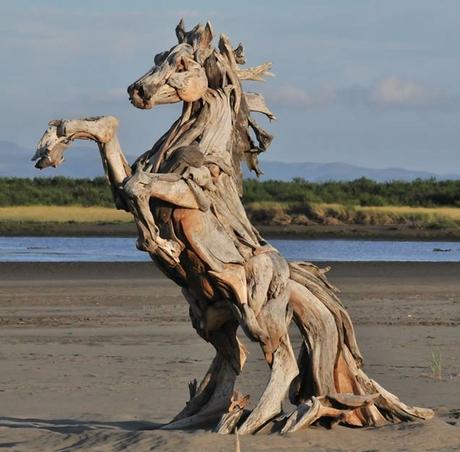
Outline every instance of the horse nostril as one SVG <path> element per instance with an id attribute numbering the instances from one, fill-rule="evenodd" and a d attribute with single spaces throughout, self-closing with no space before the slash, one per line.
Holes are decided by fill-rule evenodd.
<path id="1" fill-rule="evenodd" d="M 42 169 L 46 168 L 50 165 L 50 161 L 49 159 L 45 157 L 46 158 L 42 158 L 36 162 L 35 167 L 35 168 Z"/>
<path id="2" fill-rule="evenodd" d="M 143 86 L 140 86 L 137 90 L 138 95 L 142 98 L 146 97 L 145 96 L 145 92 Z"/>

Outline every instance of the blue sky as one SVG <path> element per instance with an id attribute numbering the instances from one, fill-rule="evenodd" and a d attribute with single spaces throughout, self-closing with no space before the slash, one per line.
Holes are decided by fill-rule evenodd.
<path id="1" fill-rule="evenodd" d="M 373 167 L 402 167 L 448 173 L 458 172 L 460 167 L 460 26 L 460 2 L 445 0 L 441 2 L 416 0 L 394 1 L 239 1 L 130 1 L 2 0 L 0 4 L 0 56 L 2 63 L 0 74 L 0 140 L 8 140 L 33 149 L 49 119 L 112 113 L 121 119 L 120 137 L 126 153 L 132 158 L 151 146 L 178 114 L 178 106 L 162 106 L 150 111 L 137 110 L 129 104 L 125 88 L 150 67 L 155 54 L 175 44 L 174 27 L 182 16 L 188 28 L 210 18 L 216 35 L 226 31 L 235 46 L 241 41 L 245 46 L 249 66 L 272 60 L 275 77 L 262 84 L 252 84 L 247 88 L 263 92 L 279 120 L 266 127 L 276 136 L 265 160 L 329 162 L 339 161 Z"/>

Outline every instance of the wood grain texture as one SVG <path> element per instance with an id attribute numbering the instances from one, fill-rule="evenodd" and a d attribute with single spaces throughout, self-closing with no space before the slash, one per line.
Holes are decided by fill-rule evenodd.
<path id="1" fill-rule="evenodd" d="M 273 137 L 256 122 L 251 112 L 261 112 L 271 120 L 276 119 L 259 93 L 244 93 L 242 80 L 261 80 L 269 74 L 270 63 L 248 68 L 240 67 L 246 61 L 241 43 L 235 49 L 226 35 L 220 35 L 217 48 L 212 47 L 213 31 L 211 24 L 199 25 L 187 32 L 182 20 L 175 29 L 179 44 L 155 57 L 155 66 L 128 87 L 131 102 L 136 108 L 149 109 L 156 105 L 183 101 L 182 114 L 159 140 L 129 167 L 116 137 L 118 122 L 114 116 L 52 121 L 39 143 L 35 158 L 39 168 L 61 164 L 65 149 L 76 139 L 90 139 L 98 143 L 102 160 L 117 208 L 131 212 L 138 228 L 138 248 L 149 253 L 160 269 L 180 286 L 189 305 L 192 324 L 198 334 L 215 347 L 216 355 L 203 379 L 190 383 L 190 399 L 183 410 L 163 429 L 181 429 L 208 426 L 219 432 L 248 434 L 262 431 L 294 432 L 315 424 L 330 426 L 337 422 L 351 426 L 373 426 L 432 417 L 432 411 L 407 406 L 365 374 L 351 319 L 325 275 L 326 271 L 306 262 L 287 262 L 278 251 L 265 241 L 249 221 L 241 201 L 242 181 L 241 165 L 244 161 L 259 175 L 258 155 L 268 149 Z M 252 411 L 247 410 L 248 396 L 235 392 L 235 382 L 245 363 L 246 352 L 235 335 L 240 326 L 252 341 L 258 342 L 271 373 L 265 390 Z M 299 357 L 295 359 L 288 333 L 288 326 L 293 318 L 304 338 Z M 283 413 L 282 402 L 287 392 L 296 408 L 290 413 Z"/>

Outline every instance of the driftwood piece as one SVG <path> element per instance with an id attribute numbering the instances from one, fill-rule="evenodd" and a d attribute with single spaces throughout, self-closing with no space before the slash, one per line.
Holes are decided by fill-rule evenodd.
<path id="1" fill-rule="evenodd" d="M 267 106 L 264 97 L 259 93 L 250 92 L 246 92 L 244 95 L 250 111 L 259 112 L 264 114 L 271 120 L 276 120 L 276 117 Z"/>
<path id="2" fill-rule="evenodd" d="M 188 303 L 192 324 L 198 334 L 215 348 L 216 355 L 200 384 L 195 380 L 190 385 L 190 399 L 182 410 L 164 429 L 209 427 L 221 433 L 271 431 L 294 432 L 315 423 L 330 426 L 337 422 L 351 426 L 373 426 L 432 417 L 432 410 L 407 406 L 365 374 L 351 319 L 338 298 L 338 291 L 328 282 L 324 271 L 306 262 L 288 262 L 263 239 L 247 218 L 241 199 L 241 164 L 244 160 L 258 173 L 257 155 L 269 148 L 272 138 L 251 116 L 251 112 L 261 112 L 271 119 L 276 119 L 260 94 L 243 92 L 241 81 L 260 80 L 269 74 L 270 62 L 251 68 L 240 68 L 245 60 L 243 46 L 233 47 L 225 35 L 220 36 L 218 48 L 212 47 L 213 31 L 210 24 L 198 25 L 187 32 L 182 20 L 175 30 L 179 44 L 155 56 L 155 66 L 127 88 L 131 102 L 136 108 L 149 109 L 156 105 L 183 102 L 182 114 L 166 133 L 130 167 L 121 150 L 117 136 L 118 121 L 112 116 L 51 121 L 40 142 L 34 159 L 40 169 L 62 164 L 64 152 L 75 139 L 88 139 L 97 142 L 117 207 L 132 213 L 138 229 L 138 248 L 148 252 L 158 267 L 181 287 Z M 245 363 L 246 351 L 235 335 L 240 326 L 250 339 L 259 343 L 270 371 L 269 383 L 252 411 L 247 410 L 248 397 L 241 397 L 235 390 L 235 382 Z M 295 359 L 287 332 L 292 318 L 304 337 L 299 357 Z M 296 408 L 291 414 L 283 414 L 282 402 L 287 392 Z"/>

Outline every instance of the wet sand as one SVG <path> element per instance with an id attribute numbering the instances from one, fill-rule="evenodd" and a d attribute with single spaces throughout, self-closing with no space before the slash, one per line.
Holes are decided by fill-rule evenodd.
<path id="1" fill-rule="evenodd" d="M 188 397 L 187 381 L 203 376 L 213 356 L 212 348 L 196 335 L 188 319 L 187 305 L 176 286 L 161 275 L 152 264 L 136 263 L 35 263 L 0 264 L 0 446 L 10 450 L 121 450 L 234 451 L 234 436 L 222 436 L 203 431 L 187 432 L 154 430 L 158 424 L 166 422 L 182 408 Z M 241 437 L 241 450 L 442 450 L 460 450 L 460 263 L 335 263 L 329 277 L 342 291 L 342 297 L 354 321 L 368 374 L 407 403 L 434 408 L 437 416 L 430 422 L 403 424 L 376 429 L 349 429 L 339 426 L 330 431 L 315 427 L 297 434 Z M 245 340 L 251 354 L 238 384 L 239 389 L 258 397 L 268 376 L 268 370 L 257 347 Z M 433 353 L 442 359 L 442 379 L 432 377 Z M 299 337 L 293 327 L 292 335 L 295 346 L 299 346 Z"/>

